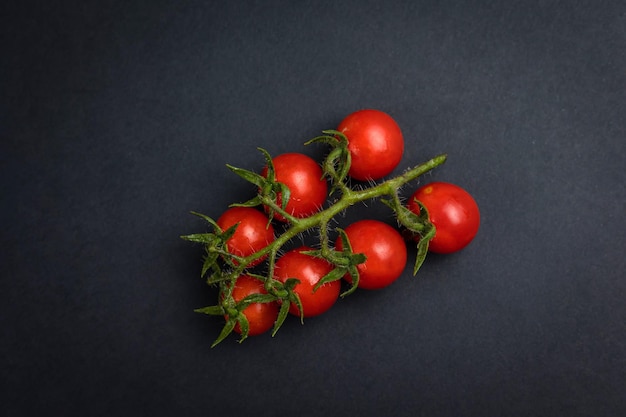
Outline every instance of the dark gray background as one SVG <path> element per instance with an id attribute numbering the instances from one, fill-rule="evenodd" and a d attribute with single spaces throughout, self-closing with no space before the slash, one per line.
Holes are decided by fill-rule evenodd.
<path id="1" fill-rule="evenodd" d="M 3 2 L 1 15 L 0 192 L 2 203 L 0 341 L 2 381 L 0 412 L 3 416 L 48 415 L 97 415 L 204 416 L 232 415 L 503 416 L 614 416 L 626 414 L 626 263 L 626 172 L 626 6 L 621 1 L 299 1 L 154 1 Z M 474 195 L 482 210 L 482 225 L 476 240 L 461 254 L 429 257 L 417 278 L 407 273 L 392 286 L 380 292 L 360 291 L 339 303 L 326 315 L 300 323 L 290 319 L 275 338 L 263 336 L 238 344 L 233 336 L 215 349 L 208 348 L 222 327 L 220 320 L 193 313 L 192 309 L 214 303 L 216 294 L 199 277 L 202 249 L 177 238 L 182 234 L 203 231 L 205 225 L 188 213 L 192 209 L 217 217 L 230 203 L 247 199 L 254 190 L 225 168 L 226 163 L 257 170 L 263 163 L 257 145 L 275 154 L 296 150 L 320 157 L 323 148 L 303 148 L 303 142 L 336 125 L 349 112 L 368 107 L 384 110 L 396 118 L 406 137 L 406 151 L 398 171 L 446 151 L 449 162 L 419 182 L 442 180 L 461 184 Z M 353 208 L 345 220 L 372 216 L 392 223 L 389 213 L 375 204 Z"/>

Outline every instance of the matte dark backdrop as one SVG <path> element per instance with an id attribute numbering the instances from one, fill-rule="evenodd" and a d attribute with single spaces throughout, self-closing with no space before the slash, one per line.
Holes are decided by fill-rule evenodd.
<path id="1" fill-rule="evenodd" d="M 619 1 L 283 1 L 4 1 L 1 9 L 0 193 L 2 201 L 0 344 L 1 370 L 0 415 L 78 415 L 223 416 L 227 415 L 502 416 L 617 416 L 626 414 L 626 220 L 626 95 L 626 5 Z M 380 292 L 360 291 L 339 303 L 326 315 L 300 323 L 291 319 L 275 338 L 261 336 L 239 345 L 233 336 L 213 350 L 209 348 L 223 323 L 191 311 L 214 302 L 215 293 L 199 277 L 202 249 L 177 238 L 181 234 L 204 231 L 204 223 L 189 214 L 192 209 L 217 217 L 229 203 L 248 198 L 253 190 L 224 167 L 226 163 L 257 170 L 263 163 L 257 145 L 275 154 L 296 150 L 320 157 L 323 148 L 303 148 L 303 142 L 336 125 L 348 113 L 364 107 L 382 109 L 396 118 L 406 136 L 406 152 L 398 171 L 446 151 L 450 161 L 418 183 L 440 179 L 461 184 L 475 196 L 482 210 L 482 225 L 476 240 L 461 254 L 429 257 L 417 278 L 407 272 L 392 286 Z M 386 209 L 375 205 L 354 207 L 341 222 L 367 216 L 393 221 Z"/>

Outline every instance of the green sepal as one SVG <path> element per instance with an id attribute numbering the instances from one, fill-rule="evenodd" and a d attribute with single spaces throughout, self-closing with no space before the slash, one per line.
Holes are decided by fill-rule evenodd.
<path id="1" fill-rule="evenodd" d="M 348 140 L 343 133 L 336 130 L 323 130 L 324 135 L 321 135 L 309 140 L 303 144 L 306 146 L 315 143 L 322 143 L 330 145 L 334 147 L 337 143 L 344 139 Z"/>
<path id="2" fill-rule="evenodd" d="M 409 212 L 420 218 L 421 220 L 430 222 L 429 218 L 430 219 L 428 210 L 424 204 L 420 201 L 418 199 L 414 199 L 414 200 L 418 205 L 420 209 L 420 214 L 418 215 L 409 210 Z"/>
<path id="3" fill-rule="evenodd" d="M 271 205 L 270 202 L 277 205 L 280 194 L 281 203 L 280 207 L 285 210 L 291 195 L 290 189 L 284 184 L 276 181 L 275 174 L 275 170 L 271 156 L 264 148 L 256 148 L 263 154 L 265 161 L 265 176 L 256 173 L 248 170 L 227 165 L 227 167 L 245 180 L 257 186 L 258 192 L 256 196 L 243 203 L 237 203 L 229 205 L 232 207 L 255 207 L 261 205 L 267 205 L 269 218 L 272 219 L 276 211 Z M 284 213 L 279 214 L 284 215 Z"/>
<path id="4" fill-rule="evenodd" d="M 327 261 L 336 266 L 332 270 L 317 282 L 313 289 L 315 291 L 325 284 L 331 282 L 339 280 L 346 275 L 350 275 L 353 279 L 353 283 L 356 282 L 350 289 L 342 294 L 342 297 L 355 291 L 358 284 L 358 270 L 356 266 L 365 262 L 367 258 L 365 254 L 361 253 L 353 253 L 352 248 L 346 233 L 342 228 L 336 228 L 342 243 L 343 251 L 330 250 L 328 253 L 318 249 L 303 251 L 301 253 L 311 256 L 318 257 Z"/>
<path id="5" fill-rule="evenodd" d="M 229 316 L 229 318 L 227 319 L 225 324 L 216 340 L 212 343 L 211 347 L 213 348 L 225 339 L 230 335 L 234 329 L 237 323 L 237 319 Z"/>
<path id="6" fill-rule="evenodd" d="M 210 244 L 218 240 L 219 240 L 219 235 L 215 233 L 197 233 L 195 234 L 183 235 L 179 238 L 189 241 L 199 243 Z M 191 214 L 195 215 L 203 219 L 213 226 L 214 230 L 219 233 L 220 229 L 216 222 L 210 217 L 201 213 L 191 211 Z"/>
<path id="7" fill-rule="evenodd" d="M 352 281 L 350 288 L 341 294 L 342 298 L 356 291 L 359 283 L 359 274 L 357 265 L 365 262 L 367 258 L 365 254 L 362 253 L 354 254 L 348 237 L 345 231 L 340 228 L 336 228 L 343 247 L 342 253 L 345 258 L 349 259 L 349 263 L 345 268 Z"/>
<path id="8" fill-rule="evenodd" d="M 239 223 L 236 224 L 223 231 L 211 217 L 197 212 L 190 212 L 206 221 L 214 228 L 213 233 L 199 233 L 180 236 L 182 239 L 197 243 L 203 244 L 205 248 L 205 254 L 201 271 L 201 277 L 206 276 L 212 269 L 212 273 L 208 280 L 211 283 L 219 282 L 221 273 L 218 263 L 218 260 L 221 254 L 223 261 L 233 267 L 240 258 L 228 252 L 226 241 L 232 237 L 236 231 Z"/>
<path id="9" fill-rule="evenodd" d="M 274 295 L 268 294 L 254 293 L 245 297 L 238 303 L 238 307 L 241 311 L 250 305 L 254 303 L 268 303 L 276 301 L 278 299 Z"/>
<path id="10" fill-rule="evenodd" d="M 288 290 L 283 283 L 275 279 L 267 279 L 264 286 L 268 294 L 275 296 L 278 300 L 284 300 L 288 299 L 289 295 Z"/>
<path id="11" fill-rule="evenodd" d="M 256 207 L 260 205 L 262 205 L 262 203 L 259 196 L 257 194 L 256 196 L 249 200 L 243 203 L 234 203 L 229 205 L 229 207 Z"/>
<path id="12" fill-rule="evenodd" d="M 232 171 L 243 179 L 255 185 L 260 188 L 265 184 L 266 180 L 265 178 L 257 173 L 244 169 L 240 168 L 227 164 L 226 166 Z"/>
<path id="13" fill-rule="evenodd" d="M 248 336 L 249 332 L 249 322 L 245 314 L 239 314 L 237 317 L 237 323 L 239 324 L 241 332 L 241 336 L 239 340 L 239 343 L 243 342 Z"/>
<path id="14" fill-rule="evenodd" d="M 224 274 L 222 272 L 220 268 L 219 270 L 219 267 L 213 269 L 213 273 L 209 275 L 207 279 L 206 278 L 206 282 L 209 286 L 220 283 L 230 281 L 233 279 L 230 275 Z"/>
<path id="15" fill-rule="evenodd" d="M 204 277 L 210 269 L 213 269 L 217 268 L 218 272 L 222 273 L 217 264 L 217 260 L 220 255 L 216 252 L 210 252 L 207 247 L 207 252 L 205 257 L 201 271 L 201 277 Z"/>
<path id="16" fill-rule="evenodd" d="M 290 302 L 291 302 L 295 303 L 298 310 L 300 314 L 299 313 L 300 323 L 304 325 L 304 315 L 303 306 L 300 298 L 298 294 L 294 292 L 290 292 Z"/>
<path id="17" fill-rule="evenodd" d="M 267 181 L 271 182 L 275 182 L 275 170 L 273 162 L 273 159 L 267 150 L 263 149 L 265 148 L 258 147 L 257 149 L 263 154 L 265 161 L 267 169 L 266 176 Z"/>
<path id="18" fill-rule="evenodd" d="M 211 233 L 196 233 L 198 234 L 193 234 L 180 236 L 180 238 L 189 241 L 199 243 L 203 243 L 208 244 L 212 243 L 216 240 L 217 236 L 215 234 Z"/>
<path id="19" fill-rule="evenodd" d="M 413 270 L 413 275 L 416 275 L 418 271 L 422 265 L 427 256 L 430 239 L 421 238 L 417 244 L 417 251 L 416 258 Z"/>
<path id="20" fill-rule="evenodd" d="M 214 239 L 205 246 L 206 253 L 201 273 L 201 277 L 205 276 L 209 270 L 213 269 L 213 275 L 222 273 L 217 261 L 221 253 L 225 262 L 230 265 L 234 265 L 233 259 L 238 257 L 228 253 L 226 242 L 229 239 L 233 236 L 239 224 L 238 222 L 222 233 L 218 226 L 216 224 L 216 234 Z M 215 282 L 220 280 L 212 277 L 211 281 Z"/>
<path id="21" fill-rule="evenodd" d="M 416 275 L 425 260 L 428 253 L 429 242 L 435 234 L 435 226 L 430 222 L 428 212 L 425 206 L 417 199 L 413 200 L 418 204 L 421 213 L 417 214 L 401 204 L 396 195 L 395 198 L 388 198 L 390 199 L 381 198 L 380 201 L 389 207 L 395 212 L 398 223 L 408 230 L 413 238 L 417 239 L 417 251 L 415 263 L 413 269 L 413 275 Z"/>
<path id="22" fill-rule="evenodd" d="M 317 291 L 320 287 L 327 283 L 337 281 L 343 278 L 347 271 L 347 267 L 336 267 L 323 277 L 319 280 L 313 288 L 313 292 Z"/>
<path id="23" fill-rule="evenodd" d="M 276 183 L 278 188 L 281 198 L 281 208 L 286 211 L 287 204 L 289 201 L 291 196 L 291 192 L 288 186 L 285 184 L 278 182 Z"/>
<path id="24" fill-rule="evenodd" d="M 287 301 L 291 303 L 291 302 L 295 303 L 297 308 L 300 313 L 300 320 L 302 324 L 304 322 L 303 307 L 300 298 L 297 293 L 293 291 L 296 285 L 300 283 L 300 280 L 295 278 L 288 278 L 284 284 L 284 288 L 288 294 Z"/>
<path id="25" fill-rule="evenodd" d="M 273 328 L 272 331 L 271 336 L 274 337 L 286 319 L 288 315 L 290 307 L 290 302 L 283 302 L 280 306 L 279 312 Z"/>
<path id="26" fill-rule="evenodd" d="M 358 253 L 356 254 L 352 254 L 351 259 L 351 265 L 357 266 L 356 265 L 364 263 L 367 260 L 367 256 L 363 253 Z"/>
<path id="27" fill-rule="evenodd" d="M 337 185 L 343 183 L 348 175 L 349 169 L 351 165 L 351 153 L 345 148 L 336 148 L 329 153 L 327 160 L 324 165 L 326 171 L 331 171 L 333 176 L 334 190 L 339 186 Z M 337 172 L 335 166 L 339 168 Z"/>
<path id="28" fill-rule="evenodd" d="M 356 266 L 352 266 L 348 268 L 348 273 L 352 281 L 350 288 L 344 292 L 340 295 L 342 298 L 355 292 L 358 287 L 359 282 L 360 278 L 358 270 Z"/>
<path id="29" fill-rule="evenodd" d="M 414 213 L 407 208 L 403 208 L 408 211 L 411 217 L 409 217 L 410 220 L 405 227 L 418 236 L 416 258 L 413 270 L 413 275 L 416 275 L 426 258 L 428 253 L 429 243 L 434 236 L 436 231 L 435 227 L 430 220 L 429 214 L 427 209 L 418 199 L 413 200 L 417 203 L 420 209 L 420 214 L 418 215 Z M 416 224 L 422 225 L 421 228 L 415 227 L 410 227 Z"/>
<path id="30" fill-rule="evenodd" d="M 417 243 L 417 252 L 415 264 L 413 270 L 413 275 L 416 275 L 418 271 L 423 263 L 428 253 L 429 245 L 430 242 L 435 235 L 436 231 L 436 227 L 430 222 L 428 213 L 426 208 L 421 202 L 417 201 L 420 207 L 420 216 L 425 222 L 425 229 L 419 233 L 419 239 Z"/>
<path id="31" fill-rule="evenodd" d="M 212 305 L 214 306 L 209 306 L 201 308 L 195 309 L 194 308 L 194 312 L 209 315 L 216 315 L 223 316 L 225 313 L 223 306 L 219 305 Z"/>
<path id="32" fill-rule="evenodd" d="M 348 139 L 343 133 L 336 130 L 324 130 L 322 135 L 305 142 L 305 145 L 316 143 L 323 143 L 331 146 L 332 149 L 322 163 L 323 173 L 332 181 L 332 186 L 329 195 L 338 189 L 345 187 L 344 183 L 347 177 L 351 164 L 351 154 L 348 148 Z"/>
<path id="33" fill-rule="evenodd" d="M 268 198 L 275 202 L 277 202 L 279 192 L 282 196 L 282 208 L 285 209 L 290 196 L 290 190 L 286 185 L 275 181 L 275 174 L 271 156 L 264 149 L 259 148 L 265 156 L 267 167 L 266 177 L 254 172 L 244 169 L 235 167 L 227 164 L 227 167 L 245 180 L 257 186 L 259 190 L 258 194 L 251 199 L 243 203 L 237 203 L 229 205 L 232 207 L 255 207 L 263 204 L 262 196 Z M 273 210 L 270 209 L 270 218 L 273 217 Z"/>
<path id="34" fill-rule="evenodd" d="M 400 199 L 396 198 L 381 198 L 379 201 L 392 209 L 395 213 L 398 223 L 412 232 L 421 234 L 426 227 L 428 222 L 429 224 L 428 215 L 424 207 L 421 211 L 419 216 L 400 203 Z M 421 208 L 424 206 L 418 201 L 418 202 Z"/>
<path id="35" fill-rule="evenodd" d="M 201 213 L 193 211 L 191 211 L 191 214 L 195 215 L 203 219 L 209 223 L 217 229 L 219 229 L 219 227 L 217 224 L 215 220 L 214 220 L 210 217 Z"/>
<path id="36" fill-rule="evenodd" d="M 314 257 L 319 258 L 324 258 L 322 254 L 321 250 L 317 249 L 312 249 L 314 250 L 307 250 L 299 251 L 299 253 Z"/>
<path id="37" fill-rule="evenodd" d="M 233 236 L 236 231 L 237 227 L 239 226 L 240 222 L 238 222 L 227 229 L 220 234 L 220 241 L 221 239 L 224 243 L 225 242 Z"/>
<path id="38" fill-rule="evenodd" d="M 300 319 L 303 323 L 302 304 L 300 298 L 293 290 L 300 280 L 293 278 L 289 278 L 283 283 L 275 279 L 269 279 L 265 278 L 265 288 L 268 294 L 281 304 L 278 316 L 271 335 L 274 336 L 285 320 L 291 303 L 294 303 L 300 312 Z"/>

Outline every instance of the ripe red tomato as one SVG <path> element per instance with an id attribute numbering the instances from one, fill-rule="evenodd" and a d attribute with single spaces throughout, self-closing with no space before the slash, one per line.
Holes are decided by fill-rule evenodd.
<path id="1" fill-rule="evenodd" d="M 249 336 L 253 336 L 261 334 L 272 328 L 278 316 L 279 307 L 277 302 L 270 302 L 268 303 L 252 303 L 242 311 L 249 323 Z M 241 275 L 235 282 L 235 286 L 232 293 L 233 299 L 237 302 L 252 294 L 265 294 L 267 293 L 262 282 L 254 278 L 247 275 Z M 241 335 L 241 329 L 238 322 L 233 330 Z"/>
<path id="2" fill-rule="evenodd" d="M 405 242 L 400 233 L 388 224 L 375 220 L 362 220 L 351 224 L 345 230 L 354 254 L 363 253 L 368 259 L 363 263 L 356 266 L 359 273 L 359 288 L 370 289 L 378 289 L 383 288 L 391 284 L 401 275 L 405 268 L 407 260 L 407 251 Z M 337 239 L 336 246 L 337 250 L 343 250 L 343 245 L 341 239 Z M 352 283 L 350 276 L 346 275 L 345 279 Z"/>
<path id="3" fill-rule="evenodd" d="M 237 256 L 244 257 L 248 256 L 262 249 L 275 240 L 274 230 L 267 216 L 260 211 L 254 208 L 244 207 L 233 207 L 228 209 L 221 215 L 217 221 L 218 226 L 224 231 L 234 225 L 239 223 L 235 232 L 226 242 L 227 248 L 230 253 Z M 255 266 L 262 262 L 263 257 L 252 262 L 249 266 Z"/>
<path id="4" fill-rule="evenodd" d="M 299 297 L 301 301 L 304 317 L 311 317 L 319 315 L 327 311 L 334 305 L 338 298 L 340 292 L 341 284 L 340 280 L 330 282 L 323 285 L 313 292 L 314 286 L 326 275 L 333 269 L 332 265 L 323 259 L 300 253 L 312 249 L 308 247 L 301 247 L 286 253 L 278 259 L 275 265 L 274 278 L 284 283 L 289 278 L 295 278 L 301 281 L 295 286 L 294 291 Z M 300 313 L 296 304 L 292 302 L 289 312 L 299 317 Z"/>
<path id="5" fill-rule="evenodd" d="M 354 112 L 346 117 L 339 125 L 337 130 L 343 133 L 348 138 L 348 148 L 351 154 L 352 162 L 348 175 L 358 180 L 377 180 L 391 173 L 401 160 L 404 149 L 403 135 L 398 125 L 392 117 L 382 111 L 367 109 Z"/>
<path id="6" fill-rule="evenodd" d="M 322 170 L 319 164 L 313 159 L 306 155 L 298 153 L 287 153 L 276 156 L 272 160 L 275 171 L 275 180 L 284 184 L 290 189 L 290 197 L 286 207 L 286 212 L 298 218 L 306 217 L 320 210 L 327 198 L 327 183 L 323 176 Z M 276 220 L 285 221 L 283 216 L 275 215 Z M 267 166 L 262 171 L 262 176 L 267 176 Z M 280 195 L 279 194 L 278 203 L 282 205 Z"/>
<path id="7" fill-rule="evenodd" d="M 415 200 L 420 201 L 426 208 L 429 214 L 430 220 L 436 228 L 436 233 L 429 245 L 429 251 L 444 254 L 452 253 L 461 250 L 473 240 L 479 228 L 480 220 L 479 208 L 471 195 L 461 187 L 453 184 L 442 182 L 433 182 L 418 189 L 411 198 L 408 204 L 408 209 L 419 215 L 420 209 Z"/>

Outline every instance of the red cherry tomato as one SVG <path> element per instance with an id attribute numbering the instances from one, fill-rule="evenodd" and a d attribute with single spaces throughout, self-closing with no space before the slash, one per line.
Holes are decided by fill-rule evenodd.
<path id="1" fill-rule="evenodd" d="M 278 259 L 275 265 L 274 278 L 284 283 L 289 278 L 295 278 L 301 281 L 295 286 L 294 291 L 299 297 L 301 301 L 304 317 L 311 317 L 319 315 L 325 312 L 333 306 L 337 300 L 340 292 L 341 283 L 340 280 L 330 282 L 323 285 L 315 291 L 312 290 L 318 282 L 333 269 L 332 265 L 323 259 L 300 253 L 313 249 L 306 247 L 302 247 L 288 252 Z M 289 312 L 299 317 L 300 313 L 296 304 L 292 302 Z"/>
<path id="2" fill-rule="evenodd" d="M 480 222 L 480 214 L 477 204 L 471 195 L 461 187 L 453 184 L 442 182 L 433 182 L 418 189 L 411 198 L 408 204 L 408 209 L 419 215 L 420 209 L 415 200 L 419 200 L 426 208 L 429 214 L 430 220 L 436 228 L 436 233 L 429 245 L 429 251 L 436 253 L 447 254 L 461 250 L 473 240 L 478 231 Z"/>
<path id="3" fill-rule="evenodd" d="M 370 289 L 378 289 L 383 288 L 391 284 L 401 275 L 405 268 L 407 260 L 407 251 L 405 242 L 400 233 L 388 224 L 375 220 L 361 220 L 350 225 L 344 230 L 354 253 L 363 253 L 368 259 L 363 263 L 356 266 L 359 273 L 359 288 Z M 343 250 L 343 245 L 341 239 L 337 239 L 336 246 L 337 250 Z M 346 280 L 353 282 L 348 274 Z"/>
<path id="4" fill-rule="evenodd" d="M 355 112 L 347 116 L 339 125 L 337 130 L 343 133 L 348 138 L 348 146 L 352 160 L 349 175 L 358 180 L 377 180 L 391 173 L 401 160 L 404 149 L 403 135 L 398 125 L 392 117 L 382 111 L 368 109 Z"/>
<path id="5" fill-rule="evenodd" d="M 327 183 L 323 176 L 322 170 L 319 164 L 313 159 L 306 155 L 298 153 L 287 153 L 276 156 L 272 160 L 275 171 L 275 180 L 284 184 L 290 189 L 290 197 L 286 207 L 286 211 L 293 216 L 299 218 L 306 217 L 320 210 L 327 198 Z M 275 215 L 276 220 L 285 221 L 283 216 Z M 267 166 L 262 171 L 262 176 L 267 176 Z M 282 204 L 280 196 L 277 203 Z"/>
<path id="6" fill-rule="evenodd" d="M 234 225 L 238 224 L 236 231 L 226 242 L 227 248 L 230 253 L 237 256 L 244 257 L 248 256 L 262 249 L 274 241 L 274 230 L 267 216 L 257 209 L 246 207 L 233 207 L 226 210 L 217 221 L 218 226 L 224 231 Z M 263 261 L 262 257 L 252 262 L 249 266 L 253 266 L 257 265 Z"/>
<path id="7" fill-rule="evenodd" d="M 261 334 L 271 329 L 278 316 L 279 307 L 277 302 L 271 302 L 267 303 L 252 303 L 242 311 L 249 323 L 249 330 L 248 335 L 253 336 Z M 233 299 L 237 302 L 252 294 L 266 294 L 263 283 L 256 279 L 247 275 L 241 275 L 235 282 L 235 286 L 232 293 Z M 238 322 L 235 326 L 234 331 L 241 334 L 241 329 Z"/>

